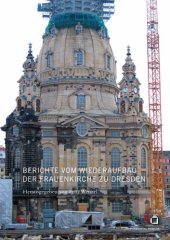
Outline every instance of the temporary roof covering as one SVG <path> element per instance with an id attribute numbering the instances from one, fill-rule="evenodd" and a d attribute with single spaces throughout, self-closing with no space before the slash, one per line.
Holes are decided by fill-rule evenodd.
<path id="1" fill-rule="evenodd" d="M 60 228 L 67 227 L 78 227 L 87 225 L 87 226 L 91 225 L 96 226 L 101 226 L 101 225 L 103 221 L 103 216 L 104 216 L 103 212 L 93 212 L 75 211 L 70 211 L 64 210 L 62 211 L 56 212 L 55 217 L 55 227 L 62 227 Z"/>

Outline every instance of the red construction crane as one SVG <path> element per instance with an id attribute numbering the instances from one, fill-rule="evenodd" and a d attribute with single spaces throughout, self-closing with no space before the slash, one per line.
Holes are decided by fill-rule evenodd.
<path id="1" fill-rule="evenodd" d="M 149 117 L 151 121 L 150 126 L 151 133 L 150 156 L 150 183 L 151 213 L 161 217 L 164 215 L 164 176 L 163 172 L 162 151 L 162 124 L 161 101 L 161 91 L 160 68 L 160 59 L 159 44 L 158 21 L 157 0 L 147 0 L 147 45 L 148 67 L 148 84 L 149 106 Z"/>

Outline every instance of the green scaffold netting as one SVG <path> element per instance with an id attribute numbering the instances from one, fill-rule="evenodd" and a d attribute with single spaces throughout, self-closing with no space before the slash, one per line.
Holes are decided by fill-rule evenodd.
<path id="1" fill-rule="evenodd" d="M 90 28 L 97 30 L 99 30 L 103 29 L 105 38 L 106 37 L 108 37 L 108 32 L 102 19 L 102 18 L 99 17 L 95 15 L 88 13 L 79 13 L 73 12 L 75 13 L 63 13 L 52 16 L 47 27 L 45 31 L 45 35 L 48 35 L 51 31 L 51 30 L 54 26 L 58 29 L 75 26 L 78 22 L 85 27 Z"/>

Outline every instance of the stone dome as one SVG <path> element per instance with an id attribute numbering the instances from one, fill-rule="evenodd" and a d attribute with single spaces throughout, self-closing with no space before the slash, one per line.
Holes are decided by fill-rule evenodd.
<path id="1" fill-rule="evenodd" d="M 115 78 L 116 80 L 116 68 L 115 59 L 108 38 L 102 37 L 102 33 L 92 29 L 88 28 L 84 28 L 81 33 L 76 34 L 76 27 L 71 28 L 65 28 L 58 31 L 55 27 L 49 35 L 44 37 L 43 45 L 39 55 L 38 60 L 37 72 L 40 77 L 41 82 L 46 82 L 50 79 L 54 81 L 54 80 L 61 79 L 65 80 L 71 77 L 70 81 L 74 81 L 73 77 L 79 77 L 79 80 L 85 80 L 86 77 L 96 82 L 96 78 L 102 82 L 107 84 L 116 85 Z M 76 54 L 78 51 L 82 52 L 83 58 L 82 63 L 76 63 Z M 47 62 L 51 60 L 51 63 Z"/>
<path id="2" fill-rule="evenodd" d="M 41 102 L 43 107 L 42 111 L 51 109 L 51 111 L 55 110 L 58 115 L 59 105 L 60 101 L 54 92 L 57 91 L 59 95 L 65 96 L 64 109 L 70 108 L 72 109 L 70 114 L 77 111 L 73 103 L 74 101 L 72 96 L 74 93 L 89 96 L 88 100 L 92 105 L 85 109 L 94 113 L 97 108 L 104 110 L 108 109 L 112 111 L 116 109 L 116 103 L 115 96 L 117 95 L 118 89 L 116 83 L 116 63 L 109 41 L 109 39 L 101 28 L 99 31 L 91 28 L 85 28 L 79 22 L 77 25 L 72 27 L 58 29 L 54 26 L 51 30 L 50 33 L 46 34 L 43 39 L 43 44 L 38 58 L 37 69 L 37 74 L 41 84 Z M 95 93 L 88 93 L 90 88 L 92 92 L 92 88 L 94 88 Z M 98 96 L 94 99 L 97 91 L 99 91 Z M 54 98 L 56 98 L 56 104 L 54 107 Z M 67 84 L 73 84 L 73 87 Z M 51 104 L 49 103 L 51 98 Z"/>

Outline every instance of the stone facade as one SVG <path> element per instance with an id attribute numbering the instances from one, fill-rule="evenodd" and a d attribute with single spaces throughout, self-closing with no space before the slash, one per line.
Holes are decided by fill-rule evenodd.
<path id="1" fill-rule="evenodd" d="M 54 211 L 63 209 L 78 210 L 103 211 L 105 216 L 111 218 L 119 218 L 131 215 L 139 216 L 148 211 L 149 195 L 149 144 L 148 121 L 147 115 L 143 111 L 143 100 L 140 95 L 140 83 L 136 76 L 136 67 L 132 60 L 129 46 L 123 69 L 123 77 L 118 86 L 116 79 L 116 61 L 109 42 L 109 37 L 100 29 L 85 27 L 78 22 L 76 26 L 58 28 L 54 27 L 44 35 L 42 47 L 38 58 L 35 62 L 30 44 L 27 59 L 23 65 L 24 74 L 19 81 L 19 94 L 15 111 L 7 118 L 7 122 L 3 129 L 6 133 L 7 162 L 5 174 L 14 176 L 13 165 L 17 156 L 11 150 L 15 146 L 20 147 L 20 170 L 23 177 L 23 167 L 29 168 L 25 174 L 30 177 L 24 185 L 20 184 L 21 195 L 14 195 L 15 215 L 24 214 L 28 220 L 35 220 L 44 221 L 45 224 L 53 221 Z M 29 161 L 25 160 L 26 146 L 30 147 L 27 152 L 29 157 L 33 153 Z M 17 130 L 19 126 L 19 136 L 15 136 Z M 24 146 L 24 139 L 28 140 Z M 26 139 L 28 133 L 30 139 Z M 26 121 L 28 114 L 30 118 Z M 42 156 L 40 153 L 42 148 Z"/>
<path id="2" fill-rule="evenodd" d="M 109 39 L 103 37 L 96 31 L 92 29 L 83 29 L 81 33 L 77 34 L 74 27 L 59 30 L 55 29 L 55 34 L 50 34 L 44 38 L 42 48 L 38 59 L 37 72 L 41 85 L 41 113 L 39 117 L 41 123 L 42 133 L 42 145 L 43 149 L 51 149 L 53 156 L 53 165 L 60 169 L 59 173 L 51 173 L 53 177 L 64 177 L 68 180 L 59 179 L 58 182 L 53 182 L 52 187 L 57 187 L 59 192 L 57 203 L 58 209 L 68 209 L 77 210 L 82 208 L 82 205 L 89 210 L 104 211 L 106 217 L 119 218 L 123 215 L 133 214 L 138 216 L 145 213 L 148 207 L 149 193 L 148 189 L 149 183 L 149 165 L 148 160 L 149 152 L 148 119 L 146 115 L 143 111 L 143 101 L 140 95 L 140 81 L 136 78 L 135 65 L 131 58 L 130 48 L 128 48 L 127 56 L 123 68 L 123 77 L 118 88 L 116 82 L 116 62 L 109 43 Z M 80 167 L 88 168 L 85 174 L 87 178 L 87 183 L 81 183 L 75 178 L 82 175 L 78 172 Z M 82 62 L 78 65 L 76 57 L 77 50 L 82 50 Z M 121 172 L 116 174 L 108 172 L 110 168 L 121 168 Z M 47 64 L 46 53 L 50 53 L 51 59 L 50 66 Z M 122 172 L 124 168 L 134 170 L 134 172 L 126 173 Z M 126 178 L 131 178 L 131 182 L 121 180 Z M 144 182 L 140 181 L 141 176 L 146 178 Z M 123 179 L 116 181 L 115 179 L 120 176 Z M 47 130 L 51 134 L 46 136 Z M 82 189 L 89 190 L 82 193 Z M 67 172 L 62 172 L 63 169 L 67 169 Z M 80 106 L 78 100 L 82 101 Z M 74 182 L 70 177 L 74 177 Z M 135 177 L 137 181 L 133 181 Z"/>

